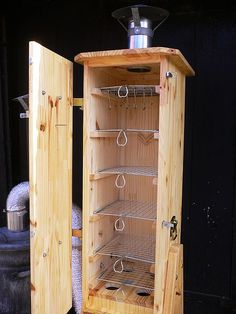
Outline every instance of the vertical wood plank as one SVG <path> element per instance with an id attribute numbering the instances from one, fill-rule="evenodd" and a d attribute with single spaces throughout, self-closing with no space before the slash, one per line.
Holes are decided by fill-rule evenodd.
<path id="1" fill-rule="evenodd" d="M 175 307 L 174 314 L 183 314 L 184 312 L 184 287 L 183 268 L 183 245 L 180 245 L 179 248 L 179 255 L 178 268 L 176 284 L 175 299 Z"/>
<path id="2" fill-rule="evenodd" d="M 176 216 L 178 223 L 178 236 L 175 242 L 180 243 L 181 218 L 182 200 L 183 155 L 184 129 L 184 109 L 185 77 L 174 64 L 169 61 L 168 57 L 161 57 L 160 84 L 161 88 L 160 97 L 159 120 L 159 148 L 158 171 L 158 199 L 156 249 L 156 253 L 155 300 L 154 313 L 162 313 L 163 309 L 163 302 L 167 264 L 169 248 L 171 242 L 170 237 L 170 229 L 162 226 L 162 221 L 170 221 L 172 216 Z M 173 76 L 169 78 L 166 77 L 166 71 L 171 71 Z"/>
<path id="3" fill-rule="evenodd" d="M 94 196 L 93 188 L 92 183 L 89 178 L 91 171 L 92 166 L 93 168 L 91 157 L 91 150 L 89 136 L 90 126 L 91 122 L 90 105 L 91 97 L 90 93 L 90 89 L 89 78 L 90 70 L 86 63 L 84 65 L 84 98 L 83 135 L 83 219 L 82 252 L 82 268 L 83 272 L 82 281 L 82 287 L 83 309 L 86 309 L 89 299 L 89 285 L 88 281 L 89 273 L 89 257 L 91 254 L 90 244 L 91 242 L 91 232 L 89 219 L 90 213 L 90 206 L 91 200 Z"/>
<path id="4" fill-rule="evenodd" d="M 35 42 L 30 42 L 29 57 L 29 100 L 30 104 L 29 113 L 29 149 L 30 171 L 30 217 L 31 243 L 31 302 L 32 314 L 52 313 L 65 314 L 71 307 L 72 300 L 71 267 L 71 235 L 72 181 L 72 120 L 73 88 L 72 63 Z"/>
<path id="5" fill-rule="evenodd" d="M 168 262 L 166 279 L 165 290 L 163 310 L 163 314 L 183 314 L 183 305 L 182 300 L 183 302 L 182 294 L 183 296 L 182 273 L 182 267 L 183 245 L 172 245 L 170 248 L 168 258 Z"/>

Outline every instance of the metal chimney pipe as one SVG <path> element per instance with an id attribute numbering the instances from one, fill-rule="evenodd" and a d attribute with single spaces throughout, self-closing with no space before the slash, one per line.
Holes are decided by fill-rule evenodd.
<path id="1" fill-rule="evenodd" d="M 128 48 L 132 49 L 141 48 L 147 48 L 152 46 L 152 39 L 155 31 L 166 19 L 169 15 L 169 12 L 165 10 L 160 8 L 143 5 L 135 5 L 133 6 L 127 7 L 116 10 L 112 12 L 112 16 L 116 19 L 127 32 L 128 38 Z M 154 23 L 154 28 L 152 28 Z"/>

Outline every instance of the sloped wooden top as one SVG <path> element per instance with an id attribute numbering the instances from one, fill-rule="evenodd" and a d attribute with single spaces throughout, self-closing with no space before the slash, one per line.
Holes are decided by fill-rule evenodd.
<path id="1" fill-rule="evenodd" d="M 90 66 L 98 67 L 105 66 L 115 66 L 123 65 L 155 63 L 160 62 L 160 56 L 169 56 L 170 60 L 187 76 L 192 76 L 195 74 L 194 71 L 188 62 L 179 50 L 177 49 L 161 47 L 152 47 L 150 48 L 130 49 L 112 50 L 102 51 L 88 52 L 84 52 L 77 55 L 74 59 L 75 62 L 82 64 L 85 62 Z"/>

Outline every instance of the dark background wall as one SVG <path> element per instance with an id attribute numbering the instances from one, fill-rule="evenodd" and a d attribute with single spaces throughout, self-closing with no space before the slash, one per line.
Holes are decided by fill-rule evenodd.
<path id="1" fill-rule="evenodd" d="M 170 11 L 170 17 L 154 35 L 153 46 L 175 47 L 181 50 L 196 72 L 195 78 L 187 78 L 184 182 L 182 239 L 185 249 L 185 314 L 215 313 L 236 313 L 233 304 L 236 300 L 236 227 L 235 223 L 236 125 L 236 101 L 235 84 L 236 64 L 235 60 L 236 50 L 236 6 L 228 2 L 217 3 L 200 1 L 164 1 L 145 1 L 141 3 L 165 8 Z M 8 83 L 8 90 L 2 91 L 4 84 L 1 84 L 0 125 L 0 190 L 0 199 L 1 209 L 5 206 L 5 198 L 12 186 L 24 180 L 28 180 L 27 120 L 19 119 L 20 105 L 11 100 L 15 97 L 28 93 L 28 41 L 35 40 L 72 61 L 77 52 L 126 48 L 126 35 L 120 26 L 111 16 L 112 11 L 120 7 L 138 3 L 133 1 L 75 1 L 25 0 L 18 3 L 16 8 L 9 2 L 2 11 L 2 28 L 1 51 L 1 80 Z M 82 177 L 82 112 L 75 108 L 74 113 L 74 161 L 73 198 L 81 207 Z M 74 64 L 74 97 L 82 97 L 82 68 Z M 3 61 L 6 52 L 7 64 Z M 6 223 L 2 214 L 1 223 Z"/>

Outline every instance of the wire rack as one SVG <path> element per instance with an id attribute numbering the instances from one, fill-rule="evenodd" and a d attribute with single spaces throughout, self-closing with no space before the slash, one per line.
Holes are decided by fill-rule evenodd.
<path id="1" fill-rule="evenodd" d="M 154 202 L 141 201 L 119 200 L 118 200 L 101 209 L 94 211 L 94 214 L 106 215 L 122 217 L 133 218 L 149 220 L 153 221 L 156 220 L 156 216 L 157 206 Z"/>
<path id="2" fill-rule="evenodd" d="M 154 274 L 150 272 L 150 265 L 145 263 L 128 261 L 123 261 L 124 269 L 122 273 L 115 273 L 112 266 L 100 274 L 100 276 L 96 279 L 103 281 L 116 284 L 120 284 L 129 286 L 143 289 L 154 290 L 154 280 L 155 276 Z"/>
<path id="3" fill-rule="evenodd" d="M 95 253 L 102 255 L 108 255 L 112 257 L 119 257 L 131 259 L 145 262 L 150 263 L 155 263 L 155 239 L 152 235 L 146 236 L 137 236 L 124 234 L 116 237 L 107 244 L 102 247 L 103 248 L 98 249 Z"/>
<path id="4" fill-rule="evenodd" d="M 156 177 L 157 175 L 157 170 L 153 167 L 145 166 L 147 167 L 139 166 L 135 167 L 131 166 L 119 166 L 121 167 L 117 167 L 105 169 L 98 171 L 98 173 L 116 174 L 127 174 L 143 176 L 147 176 Z"/>
<path id="5" fill-rule="evenodd" d="M 129 128 L 125 129 L 118 128 L 116 129 L 105 129 L 97 130 L 96 132 L 100 133 L 105 132 L 118 132 L 123 131 L 127 132 L 142 133 L 158 133 L 159 135 L 159 130 L 145 129 L 127 129 Z"/>
<path id="6" fill-rule="evenodd" d="M 103 94 L 115 96 L 120 98 L 131 97 L 138 97 L 155 96 L 159 95 L 160 91 L 160 86 L 158 85 L 125 85 L 123 86 L 100 87 L 100 89 Z"/>

